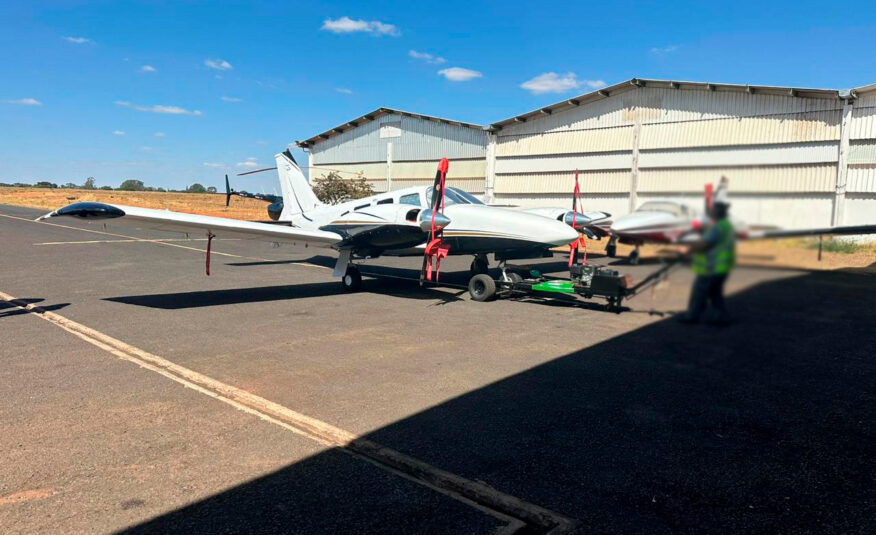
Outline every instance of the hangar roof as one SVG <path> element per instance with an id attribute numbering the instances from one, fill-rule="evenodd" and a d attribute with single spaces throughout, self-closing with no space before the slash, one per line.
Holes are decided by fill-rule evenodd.
<path id="1" fill-rule="evenodd" d="M 481 125 L 449 119 L 409 112 L 391 108 L 381 107 L 336 127 L 302 141 L 296 141 L 295 144 L 301 148 L 306 148 L 328 139 L 333 136 L 357 127 L 361 124 L 368 122 L 373 121 L 382 116 L 392 114 L 405 116 L 423 120 L 464 127 L 482 131 L 485 128 Z"/>
<path id="2" fill-rule="evenodd" d="M 679 81 L 634 78 L 611 86 L 605 87 L 500 121 L 491 124 L 488 129 L 493 131 L 500 130 L 503 126 L 517 122 L 524 122 L 530 118 L 568 109 L 640 87 L 651 87 L 690 90 L 741 92 L 753 94 L 790 95 L 811 98 L 838 99 L 849 93 L 833 89 L 822 89 L 768 86 Z M 864 88 L 859 88 L 855 91 L 863 91 L 873 86 L 868 86 Z"/>

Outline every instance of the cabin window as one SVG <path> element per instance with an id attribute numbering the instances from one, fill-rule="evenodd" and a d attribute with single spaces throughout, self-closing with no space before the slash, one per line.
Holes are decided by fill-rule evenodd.
<path id="1" fill-rule="evenodd" d="M 385 204 L 390 204 L 394 201 L 393 200 L 392 198 L 386 198 L 384 199 L 379 200 L 375 203 L 378 205 Z"/>
<path id="2" fill-rule="evenodd" d="M 372 205 L 369 203 L 367 204 L 365 204 L 355 207 L 353 211 L 358 210 L 369 207 Z"/>
<path id="3" fill-rule="evenodd" d="M 419 193 L 414 193 L 401 196 L 399 202 L 400 204 L 409 205 L 420 206 L 420 197 Z"/>

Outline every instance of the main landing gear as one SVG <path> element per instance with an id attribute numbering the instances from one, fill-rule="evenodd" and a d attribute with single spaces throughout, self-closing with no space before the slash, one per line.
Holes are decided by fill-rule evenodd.
<path id="1" fill-rule="evenodd" d="M 615 258 L 617 251 L 617 244 L 616 246 L 617 241 L 616 237 L 609 238 L 609 243 L 607 244 L 605 249 L 606 255 L 610 258 Z"/>
<path id="2" fill-rule="evenodd" d="M 489 262 L 487 258 L 486 254 L 477 254 L 472 261 L 470 268 L 472 275 L 484 274 L 488 273 L 489 269 Z"/>
<path id="3" fill-rule="evenodd" d="M 629 263 L 632 265 L 637 265 L 639 262 L 640 258 L 639 245 L 636 245 L 634 251 L 631 252 L 629 256 Z"/>
<path id="4" fill-rule="evenodd" d="M 361 288 L 362 278 L 360 271 L 355 265 L 349 264 L 341 280 L 344 290 L 350 292 L 356 292 Z"/>

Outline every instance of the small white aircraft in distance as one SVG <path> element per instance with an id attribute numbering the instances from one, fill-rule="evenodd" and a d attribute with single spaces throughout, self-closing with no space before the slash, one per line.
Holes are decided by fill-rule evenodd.
<path id="1" fill-rule="evenodd" d="M 717 188 L 713 189 L 712 184 L 707 184 L 705 192 L 706 213 L 701 214 L 687 205 L 676 201 L 666 200 L 647 201 L 632 213 L 617 219 L 610 226 L 611 237 L 605 251 L 610 258 L 616 256 L 616 242 L 633 245 L 635 249 L 629 256 L 630 263 L 635 264 L 639 258 L 639 247 L 646 243 L 693 245 L 703 239 L 703 230 L 711 223 L 707 215 L 713 199 L 727 199 L 728 178 L 722 177 Z M 784 230 L 773 228 L 753 228 L 740 221 L 732 220 L 738 240 L 767 239 L 823 235 L 859 235 L 876 233 L 876 224 L 866 225 Z"/>
<path id="2" fill-rule="evenodd" d="M 578 233 L 564 222 L 538 215 L 490 207 L 464 191 L 444 186 L 448 165 L 446 158 L 439 165 L 434 185 L 396 190 L 334 205 L 323 204 L 317 198 L 290 152 L 286 151 L 275 156 L 285 205 L 278 224 L 246 221 L 96 202 L 82 202 L 69 205 L 39 217 L 37 221 L 66 215 L 105 222 L 117 218 L 145 223 L 151 229 L 189 233 L 198 232 L 208 236 L 207 271 L 209 276 L 210 245 L 213 237 L 253 239 L 305 247 L 313 247 L 338 250 L 339 255 L 333 275 L 341 278 L 345 290 L 354 291 L 361 286 L 361 274 L 353 261 L 381 256 L 424 256 L 422 279 L 431 280 L 432 261 L 437 259 L 436 280 L 441 258 L 449 255 L 475 255 L 474 269 L 479 259 L 486 260 L 486 254 L 493 253 L 500 259 L 531 258 L 544 255 L 549 248 L 569 244 L 578 238 Z"/>

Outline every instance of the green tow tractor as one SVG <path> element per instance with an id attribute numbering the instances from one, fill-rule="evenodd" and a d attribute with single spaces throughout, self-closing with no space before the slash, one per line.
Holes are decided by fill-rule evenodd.
<path id="1" fill-rule="evenodd" d="M 622 311 L 623 300 L 660 281 L 668 272 L 679 264 L 681 257 L 667 263 L 637 284 L 633 284 L 632 276 L 621 274 L 616 270 L 592 265 L 575 264 L 570 267 L 570 279 L 557 278 L 544 276 L 536 269 L 529 270 L 526 278 L 517 271 L 503 265 L 501 277 L 496 281 L 487 274 L 476 274 L 469 282 L 469 293 L 474 301 L 487 301 L 495 298 L 506 297 L 538 296 L 546 298 L 554 297 L 558 294 L 572 295 L 586 299 L 601 298 L 606 299 L 606 310 L 618 313 Z"/>

